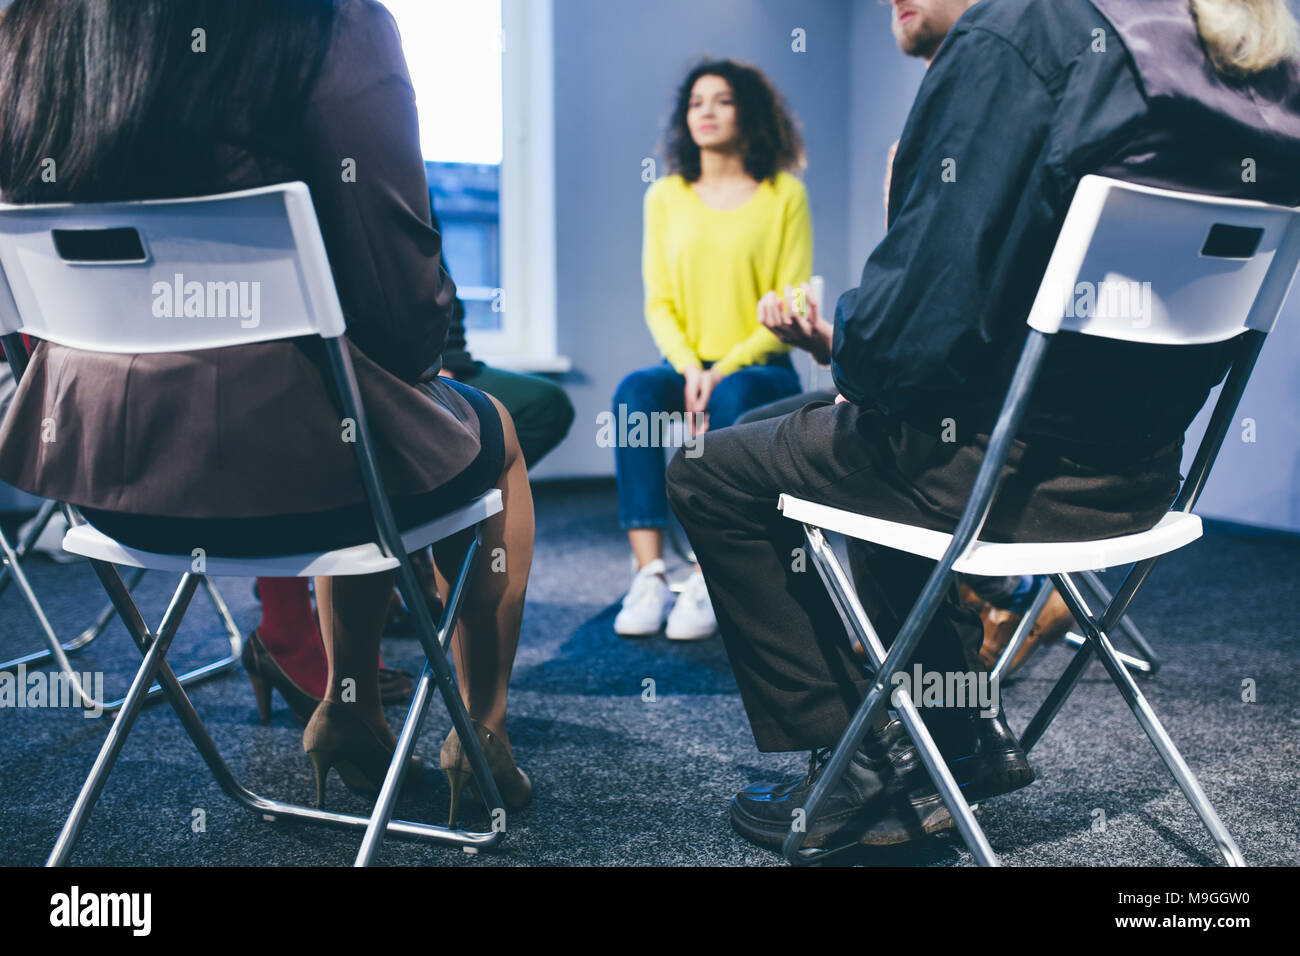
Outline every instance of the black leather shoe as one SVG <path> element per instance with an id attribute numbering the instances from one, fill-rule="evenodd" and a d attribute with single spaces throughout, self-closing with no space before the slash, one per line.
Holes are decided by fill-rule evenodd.
<path id="1" fill-rule="evenodd" d="M 887 846 L 908 842 L 954 827 L 954 822 L 899 718 L 893 718 L 869 737 L 863 749 L 855 755 L 837 787 L 824 800 L 816 819 L 808 823 L 804 847 L 834 850 L 852 845 Z M 967 801 L 973 802 L 1017 789 L 1031 783 L 1035 777 L 1016 738 L 1000 715 L 990 718 L 976 718 L 976 745 L 970 755 L 949 760 L 949 766 Z M 831 751 L 827 747 L 812 752 L 808 772 L 800 779 L 774 784 L 755 784 L 737 793 L 730 808 L 733 825 L 743 836 L 762 846 L 779 850 L 798 809 L 802 808 Z"/>
<path id="2" fill-rule="evenodd" d="M 992 717 L 978 717 L 974 719 L 976 740 L 974 750 L 968 755 L 948 760 L 948 765 L 968 802 L 976 802 L 1023 788 L 1033 782 L 1036 777 L 1017 738 L 1000 713 Z"/>
<path id="3" fill-rule="evenodd" d="M 950 813 L 927 773 L 919 754 L 899 719 L 893 718 L 877 733 L 874 748 L 882 749 L 887 763 L 886 787 L 874 821 L 860 834 L 857 843 L 868 846 L 890 846 L 915 840 L 955 826 Z"/>
<path id="4" fill-rule="evenodd" d="M 888 773 L 883 761 L 860 751 L 854 755 L 836 788 L 823 800 L 817 819 L 808 825 L 804 846 L 811 848 L 835 848 L 856 843 L 859 837 L 879 817 L 879 806 L 885 787 L 881 771 Z M 763 847 L 778 851 L 831 753 L 831 748 L 820 748 L 811 752 L 808 772 L 802 778 L 771 784 L 754 784 L 738 792 L 731 803 L 730 814 L 734 826 L 741 835 Z"/>
<path id="5" fill-rule="evenodd" d="M 951 815 L 900 720 L 892 719 L 877 735 L 878 745 L 887 746 L 890 768 L 885 793 L 886 807 L 877 819 L 857 840 L 862 845 L 883 846 L 901 843 L 955 827 Z M 1027 786 L 1034 780 L 1034 774 L 1016 738 L 1000 714 L 989 718 L 975 718 L 975 747 L 972 755 L 947 762 L 966 800 L 971 803 Z"/>

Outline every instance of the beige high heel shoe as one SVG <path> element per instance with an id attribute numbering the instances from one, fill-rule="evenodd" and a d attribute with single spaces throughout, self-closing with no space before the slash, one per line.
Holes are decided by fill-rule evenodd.
<path id="1" fill-rule="evenodd" d="M 505 742 L 477 721 L 471 719 L 493 777 L 506 808 L 512 810 L 521 808 L 529 802 L 531 795 L 531 783 L 527 775 L 518 768 Z M 442 746 L 440 764 L 447 776 L 451 792 L 451 801 L 448 823 L 449 827 L 454 825 L 461 793 L 468 785 L 471 797 L 478 798 L 478 792 L 473 782 L 473 774 L 466 754 L 454 727 Z"/>
<path id="2" fill-rule="evenodd" d="M 378 795 L 394 755 L 394 748 L 367 725 L 347 705 L 325 700 L 317 706 L 303 734 L 303 748 L 311 760 L 315 773 L 317 808 L 324 809 L 326 780 L 330 767 L 336 769 L 346 787 L 356 793 L 367 796 Z M 419 773 L 424 766 L 417 756 L 409 757 L 407 773 Z"/>

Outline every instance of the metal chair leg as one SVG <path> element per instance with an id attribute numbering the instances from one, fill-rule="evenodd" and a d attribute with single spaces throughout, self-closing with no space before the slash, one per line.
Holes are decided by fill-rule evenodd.
<path id="1" fill-rule="evenodd" d="M 82 650 L 97 638 L 116 611 L 111 602 L 105 606 L 96 622 L 71 641 L 60 643 L 24 573 L 19 568 L 13 576 L 25 601 L 34 615 L 50 649 L 18 657 L 0 664 L 0 672 L 54 659 L 68 681 L 81 707 L 112 715 L 118 713 L 126 704 L 127 696 L 100 703 L 81 686 L 79 676 L 72 666 L 66 654 Z M 178 678 L 183 685 L 191 686 L 228 672 L 239 662 L 243 638 L 226 603 L 208 577 L 204 576 L 200 580 L 226 632 L 230 648 L 228 655 L 188 671 Z M 130 594 L 144 575 L 144 569 L 134 569 L 123 585 Z M 160 700 L 161 690 L 159 684 L 153 683 L 145 693 L 146 704 Z"/>
<path id="2" fill-rule="evenodd" d="M 86 709 L 95 710 L 99 707 L 94 699 L 81 684 L 80 676 L 74 672 L 63 648 L 34 592 L 13 548 L 4 534 L 0 531 L 0 554 L 13 580 L 17 583 L 21 596 L 27 605 L 50 648 L 48 656 L 53 657 L 66 677 L 79 705 Z M 24 663 L 21 658 L 13 666 Z"/>
<path id="3" fill-rule="evenodd" d="M 1064 671 L 1027 726 L 1020 739 L 1021 748 L 1027 755 L 1042 736 L 1074 689 L 1092 659 L 1093 645 L 1089 642 L 1078 649 Z"/>
<path id="4" fill-rule="evenodd" d="M 1053 590 L 1053 586 L 1050 580 L 1043 580 L 1039 586 L 1029 609 L 1021 618 L 1011 639 L 996 663 L 989 679 L 1000 682 L 1011 662 L 1024 644 L 1036 623 Z"/>
<path id="5" fill-rule="evenodd" d="M 92 624 L 71 640 L 63 643 L 58 639 L 28 579 L 19 562 L 48 523 L 58 506 L 56 502 L 45 501 L 32 528 L 17 547 L 12 547 L 0 530 L 0 594 L 11 580 L 16 581 L 23 599 L 35 618 L 49 649 L 30 653 L 0 663 L 0 671 L 11 671 L 21 666 L 37 665 L 53 659 L 68 681 L 81 707 L 115 715 L 126 704 L 126 696 L 110 701 L 97 701 L 81 686 L 80 677 L 73 669 L 67 655 L 84 649 L 100 636 L 117 611 L 112 601 L 106 603 Z M 228 655 L 185 673 L 179 679 L 183 684 L 192 685 L 229 671 L 238 662 L 242 648 L 242 635 L 227 605 L 209 578 L 203 577 L 201 582 L 228 637 L 230 648 Z M 128 593 L 132 593 L 145 573 L 144 569 L 134 568 L 124 585 Z M 161 691 L 156 683 L 146 691 L 146 703 L 158 699 Z"/>
<path id="6" fill-rule="evenodd" d="M 19 540 L 13 549 L 19 559 L 24 558 L 49 522 L 58 504 L 51 500 L 45 500 L 38 511 L 27 535 Z M 10 578 L 9 566 L 0 567 L 0 596 L 7 589 Z"/>
<path id="7" fill-rule="evenodd" d="M 906 694 L 896 694 L 892 700 L 932 780 L 941 794 L 959 832 L 979 866 L 998 866 L 999 862 L 913 703 Z M 866 648 L 878 673 L 884 668 L 888 655 L 857 598 L 855 589 L 820 530 L 805 524 L 805 539 L 814 558 L 814 562 L 846 627 Z M 804 806 L 804 830 L 797 830 L 793 825 L 783 845 L 783 851 L 788 861 L 795 864 L 815 863 L 829 855 L 826 851 L 802 850 L 804 834 L 811 824 L 824 797 L 838 782 L 869 728 L 868 721 L 874 698 L 884 692 L 874 685 L 837 745 Z"/>
<path id="8" fill-rule="evenodd" d="M 1214 840 L 1227 866 L 1244 866 L 1245 862 L 1239 847 L 1229 833 L 1192 772 L 1132 677 L 1119 659 L 1109 640 L 1085 606 L 1082 597 L 1067 576 L 1062 576 L 1062 595 L 1080 623 L 1085 627 L 1090 644 L 1098 655 L 1112 681 L 1132 711 L 1166 766 L 1174 777 L 1189 802 Z"/>
<path id="9" fill-rule="evenodd" d="M 243 638 L 224 600 L 208 577 L 200 575 L 199 580 L 225 630 L 230 649 L 227 655 L 209 663 L 192 669 L 178 676 L 178 681 L 185 686 L 193 686 L 232 670 L 240 660 Z M 162 687 L 156 682 L 151 685 L 146 693 L 146 704 L 161 700 Z M 106 702 L 103 706 L 104 711 L 111 714 L 118 712 L 125 702 L 124 697 L 113 701 Z"/>
<path id="10" fill-rule="evenodd" d="M 130 687 L 123 706 L 106 739 L 48 858 L 46 866 L 60 866 L 65 863 L 95 804 L 143 704 L 147 689 L 164 660 L 197 584 L 196 575 L 184 575 L 165 614 L 156 636 L 149 634 L 114 566 L 93 560 L 96 572 L 109 590 L 122 618 L 144 655 L 144 659 Z"/>
<path id="11" fill-rule="evenodd" d="M 1093 643 L 1084 640 L 1067 667 L 1024 731 L 1021 740 L 1022 748 L 1027 754 L 1041 737 L 1077 684 L 1092 659 Z M 1147 579 L 1159 560 L 1159 556 L 1135 563 L 1128 572 L 1118 592 L 1108 601 L 1105 612 L 1095 623 L 1102 633 L 1107 633 L 1122 620 L 1138 591 Z M 1062 574 L 1052 577 L 1063 597 L 1067 591 L 1073 594 L 1086 615 L 1089 612 L 1070 575 Z M 1072 604 L 1071 613 L 1076 612 Z"/>
<path id="12" fill-rule="evenodd" d="M 1115 652 L 1118 659 L 1122 661 L 1129 670 L 1149 677 L 1155 673 L 1156 667 L 1153 663 L 1145 659 L 1117 650 Z M 1072 647 L 1079 649 L 1087 645 L 1087 640 L 1085 636 L 1070 632 L 1064 636 L 1063 641 Z"/>
<path id="13" fill-rule="evenodd" d="M 1126 665 L 1131 667 L 1135 666 L 1149 675 L 1154 675 L 1160 668 L 1162 661 L 1151 645 L 1133 621 L 1131 615 L 1125 614 L 1119 620 L 1115 630 L 1126 637 L 1140 653 L 1141 657 L 1123 655 Z M 1094 571 L 1081 572 L 1079 577 L 1092 592 L 1101 606 L 1109 606 L 1115 598 Z"/>
<path id="14" fill-rule="evenodd" d="M 505 809 L 477 735 L 472 729 L 468 715 L 445 655 L 445 648 L 449 645 L 464 596 L 475 569 L 475 563 L 481 543 L 482 529 L 480 524 L 475 529 L 442 615 L 436 633 L 407 556 L 401 556 L 398 586 L 409 606 L 416 608 L 417 632 L 424 647 L 427 661 L 420 678 L 392 760 L 370 818 L 354 866 L 364 867 L 372 864 L 382 843 L 408 762 L 431 698 L 431 685 L 435 678 L 469 760 L 492 823 L 492 832 L 499 839 L 505 832 Z"/>
<path id="15" fill-rule="evenodd" d="M 111 602 L 107 602 L 91 625 L 74 638 L 61 644 L 65 652 L 72 653 L 84 648 L 99 636 L 116 613 Z M 49 651 L 39 651 L 0 664 L 0 670 L 10 670 L 20 663 L 29 664 L 40 663 L 50 659 L 54 655 Z M 144 569 L 134 568 L 126 579 L 126 587 L 133 592 L 145 573 Z"/>
<path id="16" fill-rule="evenodd" d="M 38 512 L 26 536 L 13 549 L 18 560 L 25 558 L 36 541 L 45 530 L 59 505 L 54 500 L 45 500 Z M 92 624 L 75 638 L 62 644 L 63 650 L 70 653 L 80 649 L 98 637 L 115 613 L 111 602 L 106 602 Z M 0 662 L 0 671 L 13 669 L 20 664 L 35 664 L 44 662 L 54 656 L 51 651 L 41 651 L 5 662 Z M 4 593 L 10 579 L 11 571 L 8 561 L 0 570 L 0 596 Z M 143 569 L 134 569 L 127 588 L 132 591 L 145 573 Z"/>

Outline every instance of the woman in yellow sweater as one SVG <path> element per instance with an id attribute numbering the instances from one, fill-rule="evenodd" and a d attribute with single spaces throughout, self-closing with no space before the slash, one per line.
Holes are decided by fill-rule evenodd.
<path id="1" fill-rule="evenodd" d="M 615 632 L 627 636 L 653 635 L 666 625 L 669 639 L 695 639 L 711 636 L 717 625 L 698 567 L 676 602 L 668 585 L 662 551 L 667 515 L 662 429 L 654 427 L 665 412 L 686 415 L 691 455 L 702 452 L 703 432 L 729 425 L 748 409 L 797 393 L 801 387 L 785 346 L 756 319 L 759 299 L 768 291 L 799 287 L 812 273 L 811 223 L 804 185 L 789 172 L 803 167 L 802 142 L 780 95 L 757 69 L 727 60 L 697 66 L 680 86 L 668 138 L 668 176 L 655 182 L 645 194 L 643 258 L 646 322 L 665 361 L 626 376 L 614 396 L 614 416 L 628 425 L 615 444 L 621 525 L 626 529 L 639 569 L 615 622 Z"/>

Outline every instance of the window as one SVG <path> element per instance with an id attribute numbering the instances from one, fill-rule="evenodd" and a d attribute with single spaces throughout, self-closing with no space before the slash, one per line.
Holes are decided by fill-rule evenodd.
<path id="1" fill-rule="evenodd" d="M 445 258 L 466 308 L 466 332 L 471 351 L 492 364 L 521 369 L 567 371 L 568 363 L 555 355 L 555 319 L 551 0 L 383 0 L 398 23 L 421 118 L 421 141 L 433 204 L 442 227 Z"/>

